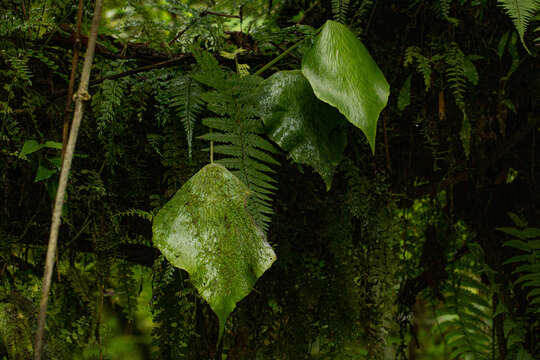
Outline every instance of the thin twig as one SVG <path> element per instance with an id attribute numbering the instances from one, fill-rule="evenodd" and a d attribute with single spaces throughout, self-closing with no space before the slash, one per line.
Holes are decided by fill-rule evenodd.
<path id="1" fill-rule="evenodd" d="M 57 245 L 63 205 L 66 192 L 67 182 L 79 129 L 81 123 L 84 110 L 84 102 L 89 100 L 88 85 L 93 61 L 94 53 L 102 8 L 103 0 L 96 0 L 88 45 L 85 57 L 78 91 L 75 95 L 75 109 L 69 138 L 63 162 L 52 216 L 52 220 L 46 259 L 39 312 L 34 351 L 34 360 L 40 360 L 43 347 L 43 339 L 48 299 L 54 265 L 54 261 Z"/>
<path id="2" fill-rule="evenodd" d="M 84 0 L 79 0 L 76 25 L 75 40 L 73 47 L 73 54 L 72 63 L 67 95 L 66 102 L 63 119 L 62 146 L 62 161 L 64 157 L 68 139 L 69 129 L 69 122 L 71 109 L 72 105 L 73 95 L 73 90 L 75 85 L 75 81 L 77 70 L 79 54 L 81 46 L 81 41 L 80 37 L 81 33 L 81 27 L 84 3 Z"/>
<path id="3" fill-rule="evenodd" d="M 207 15 L 207 14 L 221 17 L 232 18 L 236 18 L 240 19 L 241 18 L 239 15 L 235 15 L 220 13 L 207 10 L 206 10 L 201 13 L 201 17 Z"/>
<path id="4" fill-rule="evenodd" d="M 270 44 L 279 50 L 283 52 L 284 51 L 286 50 L 282 48 L 282 47 L 275 43 L 276 42 L 271 41 Z M 290 56 L 294 58 L 295 60 L 300 61 L 302 60 L 298 58 L 298 57 L 291 53 Z"/>
<path id="5" fill-rule="evenodd" d="M 106 80 L 113 80 L 143 72 L 155 69 L 174 65 L 181 62 L 189 56 L 184 55 L 180 55 L 172 59 L 152 64 L 144 66 L 134 69 L 123 72 L 122 73 L 112 74 L 93 81 L 89 84 L 92 86 L 99 84 Z"/>
<path id="6" fill-rule="evenodd" d="M 99 84 L 107 80 L 113 80 L 121 78 L 143 72 L 159 68 L 163 68 L 175 65 L 184 61 L 188 61 L 191 55 L 183 54 L 174 58 L 164 61 L 144 66 L 134 69 L 123 72 L 102 77 L 89 83 L 91 87 Z M 56 99 L 66 94 L 66 90 L 62 91 L 52 95 L 52 99 Z"/>

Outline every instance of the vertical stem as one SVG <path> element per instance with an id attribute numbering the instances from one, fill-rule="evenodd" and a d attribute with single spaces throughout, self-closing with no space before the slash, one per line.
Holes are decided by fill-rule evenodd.
<path id="1" fill-rule="evenodd" d="M 47 305 L 53 270 L 62 212 L 64 198 L 66 192 L 67 182 L 79 129 L 81 123 L 84 110 L 84 102 L 90 99 L 88 92 L 88 87 L 101 14 L 103 0 L 96 0 L 90 35 L 84 61 L 79 88 L 75 96 L 75 109 L 70 134 L 63 161 L 53 212 L 43 280 L 42 291 L 35 342 L 34 355 L 34 360 L 40 360 L 43 347 L 43 339 L 45 324 Z"/>
<path id="2" fill-rule="evenodd" d="M 210 163 L 213 164 L 213 141 L 210 141 Z M 212 129 L 210 127 L 209 130 L 210 134 L 212 133 Z"/>
<path id="3" fill-rule="evenodd" d="M 69 82 L 68 87 L 68 92 L 66 100 L 66 104 L 64 112 L 63 130 L 62 137 L 62 160 L 64 157 L 68 140 L 70 111 L 72 106 L 73 94 L 77 69 L 79 54 L 81 46 L 81 42 L 80 38 L 82 18 L 84 4 L 84 0 L 79 0 L 77 15 L 76 25 L 75 40 L 73 47 L 73 54 L 71 70 Z"/>

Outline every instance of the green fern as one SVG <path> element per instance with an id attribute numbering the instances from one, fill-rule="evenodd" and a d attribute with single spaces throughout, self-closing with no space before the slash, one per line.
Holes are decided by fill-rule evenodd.
<path id="1" fill-rule="evenodd" d="M 406 67 L 416 61 L 417 65 L 416 71 L 423 76 L 426 91 L 430 90 L 431 84 L 431 77 L 432 73 L 431 60 L 426 57 L 421 53 L 421 48 L 414 46 L 412 46 L 407 48 L 405 52 L 404 65 Z"/>
<path id="2" fill-rule="evenodd" d="M 190 76 L 183 76 L 175 78 L 170 84 L 167 90 L 169 101 L 169 105 L 174 108 L 179 119 L 184 125 L 188 147 L 188 156 L 190 160 L 192 157 L 192 144 L 194 125 L 199 114 L 203 109 L 203 102 L 201 98 L 203 91 L 203 89 L 201 85 L 193 80 Z"/>
<path id="3" fill-rule="evenodd" d="M 466 156 L 468 159 L 470 155 L 471 137 L 471 125 L 466 111 L 465 96 L 467 85 L 466 65 L 467 67 L 466 59 L 464 54 L 456 43 L 452 42 L 447 50 L 444 54 L 444 59 L 447 66 L 445 71 L 448 84 L 455 101 L 456 106 L 461 110 L 463 117 L 459 135 Z"/>
<path id="4" fill-rule="evenodd" d="M 518 33 L 521 41 L 527 51 L 529 51 L 525 44 L 524 39 L 524 35 L 527 28 L 529 24 L 535 15 L 539 12 L 540 8 L 540 0 L 498 0 L 498 5 L 504 9 L 509 17 L 511 18 Z"/>
<path id="5" fill-rule="evenodd" d="M 445 61 L 447 65 L 446 72 L 445 70 L 448 83 L 455 100 L 456 105 L 464 112 L 465 104 L 464 96 L 466 89 L 465 62 L 465 56 L 456 43 L 452 43 L 445 54 Z"/>
<path id="6" fill-rule="evenodd" d="M 117 81 L 111 80 L 105 80 L 102 84 L 99 91 L 92 98 L 92 105 L 94 113 L 95 113 L 98 132 L 101 138 L 105 139 L 110 127 L 114 126 L 115 123 L 119 123 L 117 116 L 122 113 L 122 105 L 127 89 L 128 84 L 125 78 Z M 116 61 L 110 70 L 105 72 L 105 76 L 118 72 L 126 71 L 125 61 Z"/>
<path id="7" fill-rule="evenodd" d="M 451 17 L 450 14 L 451 7 L 453 0 L 439 0 L 434 3 L 434 9 L 438 16 L 442 19 L 448 22 L 453 25 L 457 26 L 459 24 L 459 20 L 455 17 Z"/>
<path id="8" fill-rule="evenodd" d="M 144 211 L 146 210 L 136 209 L 132 208 L 121 212 L 117 212 L 117 213 L 113 215 L 114 217 L 131 216 L 139 217 L 148 221 L 152 222 L 154 216 L 154 212 Z"/>
<path id="9" fill-rule="evenodd" d="M 274 213 L 271 204 L 273 195 L 276 188 L 273 183 L 277 182 L 269 175 L 275 172 L 269 165 L 280 165 L 270 154 L 277 153 L 276 147 L 262 137 L 263 131 L 262 121 L 257 116 L 257 108 L 256 99 L 252 95 L 262 79 L 249 75 L 243 76 L 231 72 L 227 73 L 220 69 L 219 65 L 213 57 L 206 53 L 196 55 L 201 71 L 193 75 L 196 80 L 214 89 L 208 92 L 202 96 L 209 110 L 220 116 L 203 119 L 203 124 L 217 131 L 206 134 L 200 138 L 221 144 L 212 147 L 213 153 L 225 156 L 216 161 L 229 169 L 254 192 L 248 203 L 248 209 L 259 226 L 266 230 L 270 221 L 270 215 Z"/>
<path id="10" fill-rule="evenodd" d="M 335 20 L 341 23 L 345 24 L 347 17 L 350 0 L 332 0 L 332 10 L 334 17 Z"/>
<path id="11" fill-rule="evenodd" d="M 153 269 L 152 294 L 153 298 L 150 304 L 153 319 L 152 340 L 155 358 L 166 359 L 190 359 L 190 347 L 197 347 L 193 342 L 201 336 L 196 332 L 197 304 L 198 295 L 195 288 L 189 283 L 188 279 L 183 277 L 183 272 L 173 266 L 161 256 L 154 262 Z"/>
<path id="12" fill-rule="evenodd" d="M 450 288 L 450 292 L 445 299 L 445 303 L 442 308 L 436 311 L 439 328 L 443 335 L 451 359 L 463 359 L 467 358 L 478 359 L 491 359 L 492 348 L 491 305 L 483 295 L 488 292 L 484 284 L 470 274 L 464 273 L 456 273 Z"/>
<path id="13" fill-rule="evenodd" d="M 521 255 L 516 255 L 505 261 L 505 264 L 519 264 L 513 272 L 519 276 L 514 284 L 528 291 L 527 296 L 529 300 L 529 305 L 535 313 L 540 314 L 540 228 L 529 227 L 521 229 L 510 227 L 505 227 L 497 229 L 515 238 L 504 243 L 504 246 L 513 248 L 521 251 Z"/>

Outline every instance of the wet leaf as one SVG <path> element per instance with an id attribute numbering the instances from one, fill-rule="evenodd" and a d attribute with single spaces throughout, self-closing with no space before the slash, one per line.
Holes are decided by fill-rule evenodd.
<path id="1" fill-rule="evenodd" d="M 153 229 L 153 241 L 166 258 L 175 266 L 186 270 L 190 275 L 191 282 L 217 315 L 219 319 L 219 340 L 223 333 L 225 321 L 238 302 L 250 292 L 258 278 L 269 268 L 277 257 L 268 243 L 262 230 L 256 226 L 246 209 L 246 202 L 250 192 L 242 182 L 221 165 L 209 164 L 188 180 L 169 202 L 167 202 L 154 218 Z"/>
<path id="2" fill-rule="evenodd" d="M 270 138 L 278 144 L 283 150 L 287 151 L 295 162 L 309 165 L 315 169 L 321 176 L 329 190 L 336 166 L 341 162 L 346 144 L 346 134 L 343 128 L 345 119 L 337 109 L 318 99 L 314 94 L 308 81 L 298 69 L 293 71 L 281 71 L 271 76 L 262 83 L 260 95 L 260 113 Z"/>
<path id="3" fill-rule="evenodd" d="M 310 83 L 317 97 L 335 107 L 353 124 L 361 129 L 366 136 L 373 152 L 375 147 L 376 125 L 380 113 L 386 105 L 389 94 L 389 86 L 383 74 L 364 46 L 347 27 L 334 21 L 327 21 L 311 49 L 304 57 L 302 63 L 302 69 L 303 73 Z"/>

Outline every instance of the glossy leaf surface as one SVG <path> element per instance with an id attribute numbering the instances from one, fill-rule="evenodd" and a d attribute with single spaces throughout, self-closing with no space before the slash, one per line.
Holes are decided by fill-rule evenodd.
<path id="1" fill-rule="evenodd" d="M 311 49 L 305 55 L 302 62 L 302 69 L 303 73 L 310 83 L 317 97 L 335 107 L 353 124 L 362 130 L 366 136 L 373 152 L 375 147 L 376 125 L 380 113 L 386 105 L 389 94 L 389 86 L 383 74 L 364 46 L 347 27 L 334 21 L 327 21 Z"/>
<path id="2" fill-rule="evenodd" d="M 166 205 L 155 216 L 153 226 L 153 239 L 155 244 L 167 259 L 175 266 L 186 270 L 190 275 L 191 282 L 217 315 L 219 319 L 219 338 L 221 339 L 226 319 L 235 307 L 237 302 L 249 294 L 258 278 L 269 268 L 276 258 L 261 229 L 257 227 L 245 208 L 250 191 L 242 182 L 221 165 L 209 164 L 188 180 Z"/>
<path id="3" fill-rule="evenodd" d="M 262 83 L 260 95 L 260 113 L 270 138 L 278 144 L 283 150 L 287 151 L 295 162 L 310 165 L 322 176 L 328 190 L 330 187 L 333 174 L 336 167 L 342 159 L 346 141 L 346 134 L 343 128 L 346 119 L 333 107 L 319 100 L 314 94 L 308 81 L 298 69 L 293 71 L 281 71 L 271 76 Z"/>

